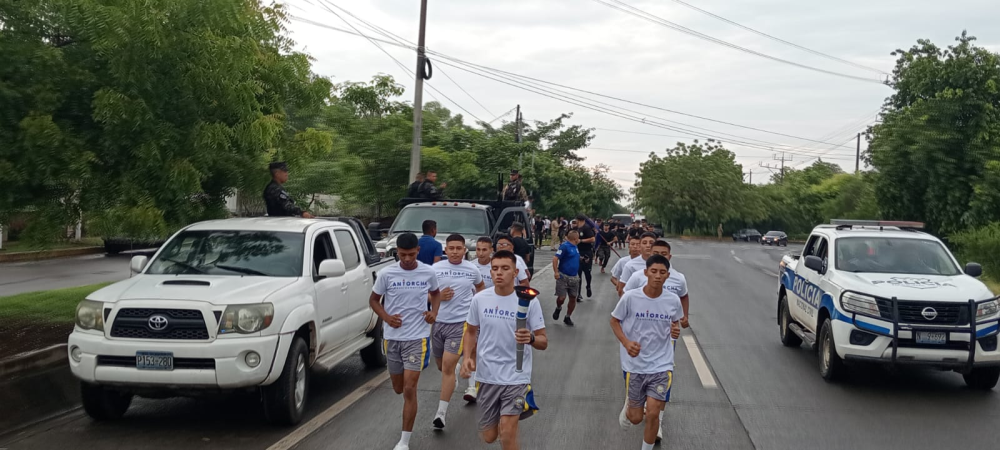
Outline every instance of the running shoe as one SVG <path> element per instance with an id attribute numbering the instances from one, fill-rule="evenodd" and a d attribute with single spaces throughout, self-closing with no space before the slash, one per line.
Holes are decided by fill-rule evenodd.
<path id="1" fill-rule="evenodd" d="M 554 312 L 552 316 L 553 320 L 558 320 L 561 312 L 561 308 L 559 307 L 557 307 Z"/>

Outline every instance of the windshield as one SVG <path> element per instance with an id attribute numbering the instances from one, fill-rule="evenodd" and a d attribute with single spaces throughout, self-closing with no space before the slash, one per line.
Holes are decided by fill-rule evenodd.
<path id="1" fill-rule="evenodd" d="M 406 232 L 410 232 L 420 235 L 422 231 L 422 225 L 425 220 L 434 220 L 437 224 L 437 235 L 460 234 L 482 236 L 489 235 L 486 211 L 477 208 L 449 207 L 413 207 L 403 209 L 397 217 L 390 231 L 391 234 Z"/>
<path id="2" fill-rule="evenodd" d="M 836 241 L 836 269 L 852 272 L 933 275 L 958 275 L 962 273 L 942 244 L 932 240 L 899 238 L 841 238 Z"/>
<path id="3" fill-rule="evenodd" d="M 782 236 L 783 234 L 783 232 L 777 231 L 770 231 L 765 235 L 768 236 Z"/>
<path id="4" fill-rule="evenodd" d="M 240 276 L 249 275 L 279 277 L 301 277 L 304 234 L 298 233 L 255 231 L 222 231 L 204 230 L 202 231 L 186 231 L 171 239 L 151 263 L 146 274 L 200 274 Z"/>

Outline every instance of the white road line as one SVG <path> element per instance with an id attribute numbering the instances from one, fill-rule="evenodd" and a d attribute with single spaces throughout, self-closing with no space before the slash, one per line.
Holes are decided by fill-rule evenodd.
<path id="1" fill-rule="evenodd" d="M 673 254 L 672 257 L 677 258 L 683 259 L 706 260 L 712 259 L 711 255 L 701 254 Z"/>
<path id="2" fill-rule="evenodd" d="M 733 257 L 738 263 L 743 264 L 744 264 L 743 260 L 738 257 L 734 255 Z"/>
<path id="3" fill-rule="evenodd" d="M 543 274 L 547 271 L 552 269 L 552 267 L 551 263 L 542 268 L 542 269 L 535 271 L 533 275 L 532 274 L 532 278 L 539 276 Z"/>
<path id="4" fill-rule="evenodd" d="M 778 278 L 778 274 L 767 270 L 761 269 L 762 272 L 767 275 Z"/>
<path id="5" fill-rule="evenodd" d="M 318 415 L 283 438 L 271 446 L 266 450 L 288 450 L 296 446 L 303 440 L 315 432 L 349 407 L 390 378 L 387 370 L 367 382 Z"/>
<path id="6" fill-rule="evenodd" d="M 735 250 L 730 250 L 732 255 L 735 255 Z"/>
<path id="7" fill-rule="evenodd" d="M 717 388 L 716 382 L 693 336 L 688 335 L 683 336 L 684 343 L 692 360 L 701 382 L 704 388 Z"/>

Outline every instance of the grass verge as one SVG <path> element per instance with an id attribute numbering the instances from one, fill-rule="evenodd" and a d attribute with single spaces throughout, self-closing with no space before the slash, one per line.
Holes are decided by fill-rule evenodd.
<path id="1" fill-rule="evenodd" d="M 1000 282 L 994 281 L 988 278 L 981 278 L 981 279 L 993 293 L 995 295 L 1000 295 Z"/>
<path id="2" fill-rule="evenodd" d="M 32 292 L 17 294 L 12 296 L 0 297 L 0 319 L 5 320 L 13 319 L 18 320 L 34 320 L 48 322 L 71 323 L 75 320 L 75 311 L 78 304 L 93 292 L 112 283 L 101 283 L 71 288 Z"/>

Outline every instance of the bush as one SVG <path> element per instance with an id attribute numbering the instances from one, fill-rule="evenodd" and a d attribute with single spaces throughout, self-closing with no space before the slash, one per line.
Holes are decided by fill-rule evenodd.
<path id="1" fill-rule="evenodd" d="M 1000 280 L 1000 222 L 995 222 L 985 226 L 964 231 L 950 236 L 949 241 L 956 249 L 956 254 L 963 263 L 972 261 L 982 264 L 986 275 L 993 280 Z"/>

